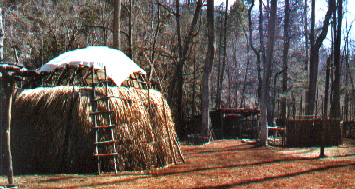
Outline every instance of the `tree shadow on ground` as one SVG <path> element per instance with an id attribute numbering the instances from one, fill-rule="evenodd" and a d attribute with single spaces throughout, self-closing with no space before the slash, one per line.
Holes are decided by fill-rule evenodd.
<path id="1" fill-rule="evenodd" d="M 186 151 L 185 154 L 191 155 L 196 154 L 216 153 L 217 152 L 228 152 L 239 151 L 243 151 L 247 150 L 261 148 L 254 145 L 246 144 L 239 144 L 241 145 L 226 146 L 228 147 L 218 148 L 209 148 L 209 150 L 201 149 L 196 149 L 192 148 Z M 265 149 L 261 149 L 259 150 L 263 150 Z"/>
<path id="2" fill-rule="evenodd" d="M 354 166 L 355 164 L 355 163 L 349 163 L 351 164 L 339 165 L 330 165 L 323 167 L 319 168 L 315 168 L 305 171 L 299 171 L 292 173 L 288 174 L 284 174 L 273 176 L 268 176 L 266 177 L 248 180 L 239 181 L 234 183 L 222 185 L 211 185 L 203 187 L 198 187 L 201 188 L 230 188 L 232 187 L 246 185 L 254 183 L 263 182 L 280 179 L 285 178 L 293 177 L 298 176 L 304 174 L 312 173 L 313 172 L 324 171 L 335 168 L 341 168 L 349 166 Z"/>
<path id="3" fill-rule="evenodd" d="M 226 169 L 241 168 L 249 166 L 260 166 L 270 164 L 285 163 L 295 161 L 310 161 L 324 158 L 314 157 L 294 157 L 280 155 L 271 159 L 262 160 L 255 162 L 248 162 L 230 163 L 226 165 L 218 165 L 199 167 L 195 165 L 187 163 L 186 164 L 182 164 L 169 168 L 153 170 L 147 172 L 131 173 L 124 172 L 117 175 L 115 174 L 105 174 L 95 177 L 94 182 L 86 183 L 78 183 L 70 186 L 73 187 L 102 187 L 115 185 L 128 184 L 132 182 L 155 178 L 170 176 L 182 176 L 185 174 L 199 174 L 199 172 L 203 172 L 214 171 L 220 169 Z M 290 177 L 294 177 L 300 175 L 318 171 L 323 171 L 334 168 L 338 168 L 355 165 L 355 163 L 349 163 L 351 164 L 335 165 L 330 165 L 311 169 L 304 171 L 298 171 L 287 174 L 282 174 L 247 180 L 243 180 L 221 185 L 212 185 L 203 186 L 206 188 L 226 188 L 236 186 L 241 186 L 261 182 L 280 179 Z M 257 147 L 247 144 L 243 144 L 239 145 L 236 145 L 219 148 L 200 149 L 194 148 L 186 149 L 186 154 L 192 154 L 217 153 L 229 151 L 228 152 L 249 150 L 253 149 L 253 151 L 267 151 L 269 147 Z M 41 183 L 74 179 L 73 177 L 67 178 L 56 177 L 49 179 L 41 179 Z M 342 158 L 355 156 L 355 154 L 347 154 L 331 157 L 324 157 L 326 158 Z M 106 181 L 100 182 L 100 177 L 106 179 Z M 106 177 L 111 177 L 108 182 Z"/>
<path id="4" fill-rule="evenodd" d="M 113 180 L 115 181 L 110 181 L 98 183 L 82 186 L 83 185 L 75 186 L 73 187 L 91 187 L 96 186 L 94 187 L 109 185 L 119 184 L 131 182 L 139 180 L 169 176 L 177 175 L 182 174 L 195 173 L 205 171 L 209 171 L 226 168 L 235 168 L 247 166 L 257 166 L 274 163 L 278 163 L 291 161 L 310 160 L 318 159 L 318 157 L 315 158 L 313 157 L 309 158 L 293 158 L 264 161 L 260 162 L 253 163 L 237 164 L 229 165 L 215 166 L 206 168 L 193 168 L 188 170 L 174 171 L 167 172 L 161 173 L 152 173 L 148 175 L 141 176 L 132 178 L 132 177 L 128 178 Z M 220 186 L 215 186 L 218 187 Z"/>
<path id="5" fill-rule="evenodd" d="M 265 146 L 261 147 L 256 145 L 248 144 L 241 144 L 237 145 L 233 145 L 220 148 L 208 148 L 208 150 L 199 148 L 190 148 L 185 151 L 186 156 L 187 155 L 200 154 L 214 153 L 223 152 L 244 151 L 252 149 L 253 149 L 261 151 L 269 150 L 274 147 Z"/>
<path id="6" fill-rule="evenodd" d="M 288 157 L 280 159 L 263 161 L 260 162 L 235 164 L 227 165 L 220 165 L 209 167 L 197 168 L 193 168 L 186 170 L 180 170 L 178 171 L 174 170 L 166 172 L 158 173 L 151 173 L 148 175 L 142 175 L 135 177 L 138 175 L 131 175 L 134 177 L 124 178 L 119 178 L 111 181 L 103 182 L 87 185 L 81 186 L 83 185 L 73 186 L 76 187 L 90 187 L 107 186 L 111 185 L 127 183 L 145 179 L 156 178 L 175 175 L 184 174 L 195 173 L 205 171 L 210 171 L 220 169 L 229 169 L 250 166 L 259 166 L 268 164 L 288 162 L 297 161 L 305 161 L 323 159 L 318 157 Z M 314 168 L 309 170 L 303 171 L 298 171 L 293 173 L 271 176 L 258 179 L 245 180 L 236 182 L 231 184 L 221 185 L 213 185 L 207 186 L 204 188 L 226 188 L 235 186 L 239 186 L 246 185 L 259 182 L 263 182 L 267 181 L 296 176 L 313 172 L 329 170 L 329 169 L 338 168 L 355 165 L 355 163 L 349 163 L 351 164 L 339 165 L 330 165 L 323 167 Z M 353 153 L 348 155 L 344 155 L 333 157 L 324 157 L 327 158 L 335 158 L 348 157 L 355 156 Z"/>

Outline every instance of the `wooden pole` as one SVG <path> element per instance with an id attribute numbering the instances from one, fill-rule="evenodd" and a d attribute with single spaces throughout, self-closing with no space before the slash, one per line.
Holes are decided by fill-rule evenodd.
<path id="1" fill-rule="evenodd" d="M 9 166 L 8 167 L 8 185 L 14 185 L 13 172 L 12 158 L 11 149 L 11 135 L 10 131 L 11 127 L 11 119 L 12 101 L 14 88 L 14 84 L 12 80 L 10 81 L 10 85 L 8 89 L 6 89 L 6 93 L 8 106 L 7 119 L 7 128 L 6 133 L 7 143 L 8 161 Z"/>
<path id="2" fill-rule="evenodd" d="M 170 132 L 168 128 L 166 116 L 165 105 L 164 100 L 162 95 L 162 98 L 163 105 L 164 119 L 165 123 L 164 125 L 167 131 L 168 139 L 169 139 L 169 143 L 172 155 L 173 155 L 174 164 L 176 165 L 177 164 L 175 152 L 174 148 L 173 148 L 171 136 L 169 132 Z M 179 153 L 180 154 L 183 161 L 184 161 L 183 156 L 181 155 L 180 148 L 178 149 Z M 149 102 L 149 99 L 148 100 Z"/>

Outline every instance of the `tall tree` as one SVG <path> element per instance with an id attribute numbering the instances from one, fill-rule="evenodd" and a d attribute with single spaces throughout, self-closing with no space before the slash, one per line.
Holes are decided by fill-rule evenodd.
<path id="1" fill-rule="evenodd" d="M 219 67 L 218 70 L 217 88 L 217 95 L 216 104 L 216 108 L 220 108 L 221 104 L 222 82 L 223 84 L 224 76 L 224 72 L 226 63 L 227 51 L 227 30 L 228 12 L 228 0 L 226 0 L 226 5 L 224 14 L 224 18 L 223 39 L 223 58 L 222 62 L 223 62 L 221 70 Z"/>
<path id="2" fill-rule="evenodd" d="M 340 116 L 340 91 L 341 63 L 341 33 L 342 19 L 343 15 L 342 10 L 342 0 L 337 0 L 337 12 L 334 8 L 333 16 L 334 28 L 334 68 L 335 68 L 334 73 L 334 81 L 332 86 L 332 90 L 333 98 L 331 103 L 331 107 L 330 116 L 333 118 L 339 118 Z"/>
<path id="3" fill-rule="evenodd" d="M 329 56 L 327 60 L 326 74 L 325 85 L 324 100 L 323 105 L 322 109 L 323 108 L 322 122 L 321 135 L 320 153 L 320 157 L 324 157 L 325 139 L 325 128 L 328 111 L 328 105 L 329 81 L 330 69 L 331 56 Z"/>
<path id="4" fill-rule="evenodd" d="M 263 50 L 263 41 L 262 43 L 263 37 L 263 29 L 262 22 L 263 18 L 262 11 L 262 0 L 259 0 L 259 21 L 260 47 L 259 49 L 255 48 L 254 44 L 253 43 L 253 30 L 251 14 L 252 14 L 252 9 L 255 4 L 255 0 L 251 0 L 251 5 L 248 10 L 248 14 L 249 32 L 249 45 L 255 54 L 257 59 L 256 61 L 257 67 L 258 81 L 258 85 L 257 94 L 260 100 L 260 93 L 262 80 L 261 75 L 261 60 L 262 58 L 260 54 Z M 264 55 L 264 53 L 261 54 Z"/>
<path id="5" fill-rule="evenodd" d="M 287 62 L 288 64 L 288 58 L 290 39 L 289 35 L 290 21 L 290 9 L 289 0 L 285 0 L 285 16 L 284 31 L 284 35 L 283 59 L 283 67 L 284 71 L 282 77 L 282 90 L 283 94 L 286 94 L 287 90 L 287 84 L 288 70 L 287 72 L 288 67 Z M 286 119 L 286 98 L 282 98 L 281 105 L 281 116 L 283 123 Z"/>
<path id="6" fill-rule="evenodd" d="M 202 0 L 198 0 L 196 4 L 194 15 L 186 37 L 185 36 L 184 41 L 181 34 L 180 21 L 180 13 L 179 0 L 176 0 L 176 22 L 177 26 L 176 30 L 178 39 L 178 53 L 179 55 L 174 75 L 171 81 L 167 99 L 168 103 L 172 106 L 172 99 L 174 95 L 176 98 L 175 104 L 177 107 L 176 123 L 178 132 L 181 128 L 183 123 L 184 118 L 183 113 L 183 105 L 182 101 L 183 89 L 183 70 L 186 60 L 188 59 L 189 53 L 188 53 L 191 47 L 191 43 L 193 39 L 196 35 L 195 36 L 195 32 L 198 22 L 203 2 Z"/>
<path id="7" fill-rule="evenodd" d="M 128 43 L 128 54 L 127 52 L 128 57 L 129 57 L 133 60 L 134 56 L 133 58 L 133 46 L 132 41 L 133 43 L 132 26 L 133 28 L 132 19 L 132 14 L 133 16 L 132 8 L 134 1 L 135 0 L 129 0 L 129 5 L 128 9 L 129 13 L 128 20 L 129 18 L 128 27 L 129 25 L 128 32 L 128 38 L 129 36 Z"/>
<path id="8" fill-rule="evenodd" d="M 218 53 L 215 54 L 217 54 L 218 60 L 215 60 L 218 62 L 217 69 L 217 82 L 216 93 L 215 108 L 220 108 L 221 102 L 221 88 L 223 87 L 220 87 L 220 78 L 222 66 L 222 55 L 223 49 L 222 45 L 223 39 L 222 41 L 223 36 L 223 32 L 219 32 L 219 44 L 217 48 Z M 216 27 L 218 28 L 217 31 L 221 31 L 223 28 L 223 22 L 222 11 L 218 9 L 221 7 L 218 7 L 216 13 L 220 13 L 220 27 L 219 29 L 217 25 Z M 213 90 L 212 88 L 211 99 L 212 100 L 213 98 Z M 218 16 L 217 17 L 218 19 Z"/>
<path id="9" fill-rule="evenodd" d="M 0 125 L 0 151 L 1 149 L 0 158 L 0 174 L 2 174 L 3 168 L 4 167 L 6 167 L 3 164 L 3 156 L 5 149 L 3 145 L 3 139 L 5 138 L 3 134 L 3 130 L 4 130 L 2 125 Z M 3 45 L 4 33 L 2 17 L 2 10 L 0 7 L 0 63 L 4 62 L 3 61 Z M 0 106 L 0 110 L 3 109 L 3 102 L 1 102 Z M 1 110 L 0 115 L 2 117 L 3 117 L 3 113 Z"/>
<path id="10" fill-rule="evenodd" d="M 309 53 L 308 51 L 309 47 L 308 49 L 308 25 L 307 12 L 308 14 L 307 10 L 308 10 L 307 0 L 305 0 L 304 3 L 304 20 L 305 24 L 304 22 L 305 42 L 305 54 L 306 52 L 305 61 L 305 65 L 304 70 L 306 70 L 307 72 L 308 68 Z"/>
<path id="11" fill-rule="evenodd" d="M 266 57 L 265 53 L 264 38 L 264 27 L 263 29 L 264 21 L 263 9 L 264 3 L 263 5 L 263 0 L 259 0 L 259 32 L 260 44 L 260 48 L 262 56 L 262 62 L 265 62 Z M 261 79 L 261 75 L 259 75 L 259 96 L 260 94 L 262 82 Z M 261 72 L 261 66 L 259 63 L 258 68 L 258 72 L 262 73 Z M 268 2 L 270 0 L 266 1 Z M 268 9 L 268 6 L 267 7 Z"/>
<path id="12" fill-rule="evenodd" d="M 267 130 L 267 116 L 268 114 L 267 109 L 269 101 L 269 84 L 271 73 L 271 66 L 273 58 L 273 54 L 275 41 L 275 34 L 276 16 L 277 4 L 277 0 L 271 0 L 270 16 L 269 20 L 268 31 L 268 36 L 266 53 L 266 57 L 264 65 L 263 77 L 261 89 L 260 108 L 261 129 L 260 144 L 261 145 L 266 145 L 268 135 Z"/>
<path id="13" fill-rule="evenodd" d="M 4 34 L 4 30 L 2 16 L 2 10 L 0 7 L 0 63 L 2 63 L 3 59 L 3 46 Z"/>
<path id="14" fill-rule="evenodd" d="M 120 50 L 120 46 L 121 42 L 120 41 L 120 24 L 121 6 L 121 0 L 114 0 L 114 10 L 113 27 L 113 48 Z"/>
<path id="15" fill-rule="evenodd" d="M 335 7 L 334 0 L 329 0 L 328 3 L 328 10 L 324 18 L 322 30 L 318 37 L 315 39 L 315 0 L 312 0 L 311 23 L 310 43 L 311 43 L 310 61 L 309 72 L 309 82 L 307 100 L 306 98 L 307 102 L 306 114 L 311 115 L 313 115 L 315 104 L 316 93 L 317 87 L 318 72 L 319 58 L 319 51 L 322 44 L 328 32 L 329 21 L 331 17 L 333 8 Z"/>
<path id="16" fill-rule="evenodd" d="M 207 38 L 208 44 L 207 53 L 205 63 L 201 87 L 202 89 L 202 97 L 201 101 L 202 115 L 202 136 L 210 136 L 210 132 L 209 113 L 209 105 L 210 101 L 209 96 L 209 79 L 214 59 L 214 0 L 207 0 L 207 32 L 208 40 Z"/>

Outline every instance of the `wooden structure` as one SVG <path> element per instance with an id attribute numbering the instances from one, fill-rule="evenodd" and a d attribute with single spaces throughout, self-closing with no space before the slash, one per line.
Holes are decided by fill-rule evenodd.
<path id="1" fill-rule="evenodd" d="M 271 126 L 273 127 L 268 127 L 269 138 L 268 139 L 268 144 L 280 146 L 284 146 L 286 143 L 286 128 L 278 126 Z M 269 134 L 272 133 L 272 135 Z"/>
<path id="2" fill-rule="evenodd" d="M 231 138 L 243 138 L 256 139 L 258 134 L 259 120 L 260 109 L 244 109 L 236 108 L 238 109 L 228 108 L 220 108 L 210 112 L 210 115 L 212 123 L 212 128 L 216 139 Z"/>
<path id="3" fill-rule="evenodd" d="M 346 105 L 342 107 L 342 120 L 344 120 L 343 125 L 343 137 L 348 138 L 355 138 L 355 110 L 354 99 L 354 95 L 352 95 L 352 98 L 347 97 L 346 100 Z"/>
<path id="4" fill-rule="evenodd" d="M 343 124 L 343 136 L 347 138 L 355 138 L 355 121 L 345 121 Z"/>
<path id="5" fill-rule="evenodd" d="M 12 112 L 13 94 L 16 87 L 16 81 L 22 80 L 22 77 L 29 73 L 27 70 L 23 69 L 23 67 L 16 64 L 1 64 L 0 68 L 1 76 L 1 82 L 2 82 L 6 97 L 6 101 L 5 102 L 7 109 L 6 113 L 7 117 L 6 121 L 6 147 L 2 145 L 0 147 L 1 150 L 7 151 L 7 158 L 8 166 L 3 166 L 8 168 L 8 172 L 7 170 L 8 178 L 8 187 L 10 187 L 14 186 L 13 171 L 12 157 L 11 148 L 11 125 L 12 117 L 11 110 Z M 3 128 L 0 127 L 1 131 L 1 139 L 3 136 L 3 132 L 5 131 L 5 127 Z M 1 167 L 2 167 L 4 163 L 0 162 Z M 1 143 L 2 144 L 3 140 Z M 2 171 L 1 169 L 0 172 Z"/>
<path id="6" fill-rule="evenodd" d="M 294 119 L 288 120 L 287 125 L 287 132 L 286 136 L 287 140 L 287 146 L 292 147 L 309 147 L 320 146 L 321 142 L 321 132 L 323 121 L 320 117 L 308 116 L 297 117 L 299 119 Z M 325 146 L 331 146 L 338 145 L 342 144 L 342 121 L 338 119 L 327 119 L 325 123 Z"/>

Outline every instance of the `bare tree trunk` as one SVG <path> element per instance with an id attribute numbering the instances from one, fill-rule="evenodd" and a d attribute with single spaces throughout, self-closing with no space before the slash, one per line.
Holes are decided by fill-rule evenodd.
<path id="1" fill-rule="evenodd" d="M 220 108 L 221 104 L 221 95 L 223 86 L 222 86 L 224 78 L 224 72 L 226 63 L 227 49 L 227 29 L 228 11 L 228 0 L 226 0 L 226 5 L 224 17 L 224 24 L 223 41 L 223 62 L 222 67 L 220 71 L 219 77 L 217 81 L 218 82 L 217 86 L 217 98 L 216 102 L 219 104 L 216 103 L 216 107 L 219 108 Z"/>
<path id="2" fill-rule="evenodd" d="M 245 97 L 246 83 L 249 70 L 249 66 L 250 62 L 249 57 L 247 61 L 246 69 L 244 77 L 242 89 L 241 94 L 240 107 L 243 107 L 245 103 Z"/>
<path id="3" fill-rule="evenodd" d="M 173 96 L 175 91 L 178 91 L 175 94 L 176 98 L 177 114 L 176 120 L 178 121 L 176 126 L 178 131 L 182 126 L 184 116 L 183 115 L 182 101 L 183 89 L 183 68 L 186 61 L 188 57 L 188 53 L 192 41 L 194 36 L 195 29 L 197 25 L 201 10 L 202 6 L 202 0 L 198 0 L 195 10 L 191 25 L 188 33 L 184 41 L 184 45 L 182 45 L 182 42 L 180 26 L 180 21 L 179 16 L 180 18 L 179 7 L 179 2 L 180 1 L 176 0 L 176 17 L 177 27 L 178 45 L 179 57 L 175 71 L 174 76 L 171 82 L 169 90 L 167 99 L 169 104 L 171 105 Z"/>
<path id="4" fill-rule="evenodd" d="M 239 107 L 245 107 L 245 97 L 246 83 L 249 70 L 250 60 L 249 54 L 250 48 L 251 46 L 253 49 L 253 50 L 257 55 L 258 57 L 259 53 L 255 48 L 254 48 L 251 40 L 248 40 L 248 37 L 245 30 L 243 26 L 243 30 L 245 34 L 247 44 L 247 59 L 246 70 L 245 72 L 243 84 L 241 94 L 241 98 Z M 249 37 L 252 37 L 252 31 L 250 27 L 249 30 Z M 249 21 L 251 22 L 250 12 L 249 15 Z M 251 28 L 251 24 L 249 22 L 249 24 Z M 249 11 L 251 11 L 251 7 Z M 253 4 L 252 6 L 254 6 Z"/>
<path id="5" fill-rule="evenodd" d="M 265 62 L 266 58 L 265 51 L 264 41 L 264 37 L 263 20 L 263 0 L 259 0 L 259 29 L 260 45 L 260 50 L 262 55 L 261 58 L 262 62 Z M 258 90 L 261 90 L 261 83 L 262 85 L 261 79 L 261 75 L 259 75 L 259 82 L 260 80 L 259 87 L 260 89 Z M 259 63 L 258 68 L 261 74 L 261 69 L 260 67 L 261 65 Z M 270 0 L 266 0 L 268 1 Z"/>
<path id="6" fill-rule="evenodd" d="M 253 33 L 251 15 L 252 9 L 254 5 L 254 0 L 252 0 L 252 3 L 250 7 L 249 8 L 248 13 L 249 31 L 249 44 L 254 53 L 255 53 L 257 60 L 256 64 L 257 64 L 258 83 L 257 96 L 260 100 L 261 81 L 262 83 L 261 74 L 261 61 L 260 52 L 262 51 L 262 47 L 258 50 L 254 47 L 253 42 Z M 262 25 L 261 26 L 260 24 L 262 24 L 262 6 L 259 5 L 259 28 L 260 36 L 262 35 Z M 262 40 L 261 36 L 260 39 L 261 40 Z M 258 2 L 260 3 L 261 0 Z M 261 44 L 261 41 L 260 42 Z"/>
<path id="7" fill-rule="evenodd" d="M 180 25 L 180 17 L 178 0 L 176 0 L 176 15 L 177 29 L 176 27 L 177 32 L 178 42 L 179 60 L 177 61 L 177 65 L 175 71 L 174 76 L 170 84 L 169 92 L 168 97 L 167 99 L 169 103 L 171 103 L 174 91 L 175 91 L 176 87 L 176 83 L 179 83 L 181 78 L 182 78 L 182 71 L 185 62 L 188 57 L 188 50 L 190 49 L 190 45 L 192 40 L 194 36 L 195 29 L 197 25 L 198 19 L 199 19 L 203 1 L 202 0 L 198 0 L 196 4 L 195 12 L 193 18 L 188 34 L 184 41 L 184 45 L 182 45 L 182 41 Z"/>
<path id="8" fill-rule="evenodd" d="M 195 114 L 195 109 L 196 105 L 195 104 L 196 88 L 196 58 L 194 55 L 193 62 L 193 87 L 192 102 L 192 118 L 194 118 Z"/>
<path id="9" fill-rule="evenodd" d="M 157 13 L 157 17 L 158 17 L 155 31 L 154 32 L 153 42 L 152 47 L 152 53 L 150 62 L 151 62 L 154 67 L 155 52 L 156 53 L 155 49 L 157 41 L 157 39 L 160 29 L 159 31 L 160 27 L 160 4 L 158 4 Z M 153 70 L 154 72 L 153 66 L 152 68 L 149 75 L 149 79 L 150 81 L 153 75 Z M 152 24 L 152 29 L 153 27 L 153 22 Z M 154 20 L 154 17 L 151 19 Z"/>
<path id="10" fill-rule="evenodd" d="M 2 14 L 2 10 L 0 7 L 0 63 L 4 62 L 3 61 L 4 54 L 3 53 L 3 43 L 5 32 L 4 34 L 3 19 Z"/>
<path id="11" fill-rule="evenodd" d="M 190 45 L 195 35 L 194 33 L 197 25 L 198 20 L 200 16 L 201 9 L 203 4 L 203 0 L 198 0 L 196 4 L 196 6 L 193 18 L 187 35 L 183 42 L 185 43 L 183 45 L 182 42 L 181 32 L 180 25 L 180 17 L 178 0 L 176 2 L 177 5 L 176 10 L 177 8 L 176 14 L 177 30 L 179 58 L 175 72 L 173 79 L 170 86 L 169 91 L 168 100 L 172 98 L 173 92 L 175 91 L 175 87 L 180 74 L 180 72 L 182 76 L 182 70 L 185 62 L 188 57 L 188 52 L 190 48 Z"/>
<path id="12" fill-rule="evenodd" d="M 276 73 L 275 72 L 274 78 L 273 93 L 271 106 L 271 110 L 269 114 L 272 116 L 270 116 L 269 125 L 270 123 L 270 119 L 272 122 L 275 116 L 275 112 L 278 111 L 280 111 L 278 110 L 280 109 L 276 110 L 276 98 L 277 94 L 276 85 L 279 75 L 280 77 L 281 73 L 283 77 L 284 75 L 284 74 L 287 70 L 287 68 L 283 68 L 282 70 Z M 283 79 L 282 83 L 284 81 Z"/>
<path id="13" fill-rule="evenodd" d="M 129 26 L 128 33 L 129 37 L 128 42 L 128 57 L 129 57 L 133 60 L 134 56 L 133 58 L 133 47 L 132 43 L 133 39 L 132 30 L 132 8 L 134 1 L 135 0 L 129 0 L 129 24 L 128 22 Z M 152 62 L 153 64 L 153 61 Z"/>
<path id="14" fill-rule="evenodd" d="M 120 50 L 120 25 L 121 1 L 119 0 L 114 0 L 114 10 L 113 27 L 113 48 L 119 50 Z"/>
<path id="15" fill-rule="evenodd" d="M 228 0 L 226 0 L 226 6 L 224 20 L 224 30 L 223 41 L 224 39 L 223 46 L 223 61 L 221 73 L 220 80 L 219 79 L 220 85 L 220 92 L 222 93 L 223 86 L 224 74 L 226 62 L 227 56 L 227 30 L 228 12 L 228 6 L 229 8 Z M 221 104 L 221 94 L 219 95 L 220 101 Z"/>
<path id="16" fill-rule="evenodd" d="M 180 18 L 180 4 L 179 0 L 177 0 L 175 1 L 176 5 L 176 21 L 177 29 L 176 27 L 178 47 L 179 60 L 181 60 L 183 55 L 182 52 L 182 42 L 181 35 Z"/>
<path id="17" fill-rule="evenodd" d="M 217 75 L 217 82 L 216 95 L 215 104 L 215 108 L 220 108 L 221 100 L 221 89 L 220 82 L 219 82 L 221 77 L 221 73 L 222 65 L 221 67 L 222 61 L 221 59 L 222 55 L 222 37 L 223 32 L 220 32 L 219 39 L 219 43 L 218 58 Z M 220 24 L 222 29 L 223 25 L 223 19 L 221 19 L 221 23 Z M 211 101 L 213 100 L 212 96 L 213 96 L 211 93 Z M 213 89 L 212 92 L 213 94 Z"/>
<path id="18" fill-rule="evenodd" d="M 290 41 L 289 32 L 289 25 L 290 25 L 289 21 L 290 17 L 289 8 L 289 0 L 285 0 L 285 14 L 284 33 L 284 39 L 283 58 L 283 69 L 285 70 L 282 76 L 282 91 L 285 96 L 287 92 L 287 88 L 288 78 L 287 79 L 288 73 L 287 71 L 288 67 L 287 63 L 288 58 L 289 46 Z M 286 98 L 282 98 L 281 105 L 281 116 L 283 124 L 284 126 L 286 119 Z"/>
<path id="19" fill-rule="evenodd" d="M 304 5 L 304 18 L 305 24 L 304 28 L 305 32 L 305 51 L 306 55 L 305 60 L 305 66 L 304 70 L 306 70 L 307 72 L 308 68 L 309 53 L 308 51 L 309 47 L 308 46 L 309 41 L 308 40 L 308 28 L 307 7 L 308 7 L 307 4 L 307 0 L 305 0 Z"/>
<path id="20" fill-rule="evenodd" d="M 228 106 L 226 107 L 231 108 L 231 94 L 232 86 L 231 81 L 232 83 L 232 78 L 229 71 L 228 70 L 227 68 L 226 73 L 228 76 L 228 87 L 229 85 L 228 90 L 228 99 L 227 104 Z"/>
<path id="21" fill-rule="evenodd" d="M 3 25 L 2 14 L 2 10 L 0 7 L 0 63 L 3 63 L 3 56 L 4 58 L 3 49 L 4 31 Z M 3 130 L 4 132 L 4 130 L 1 124 L 0 126 L 0 150 L 3 152 L 3 149 L 5 152 L 5 147 L 3 141 L 3 140 L 5 137 Z M 3 153 L 1 153 L 0 154 L 0 173 L 1 175 L 4 170 L 3 167 L 5 167 L 3 163 Z M 3 108 L 2 103 L 0 106 L 1 110 Z M 3 111 L 0 112 L 3 113 Z M 2 116 L 1 114 L 0 116 Z"/>
<path id="22" fill-rule="evenodd" d="M 311 31 L 310 38 L 311 46 L 310 63 L 309 80 L 308 95 L 306 101 L 307 99 L 307 105 L 306 114 L 311 115 L 313 115 L 315 104 L 316 95 L 317 87 L 318 69 L 319 59 L 319 50 L 328 32 L 328 28 L 329 22 L 330 19 L 332 14 L 332 10 L 335 5 L 333 2 L 335 0 L 329 0 L 328 3 L 328 10 L 325 16 L 321 33 L 319 35 L 315 41 L 315 0 L 312 0 L 311 26 Z"/>
<path id="23" fill-rule="evenodd" d="M 261 117 L 260 116 L 261 122 L 260 145 L 266 145 L 268 135 L 267 128 L 268 125 L 267 120 L 267 116 L 268 114 L 267 109 L 269 101 L 269 83 L 271 72 L 271 66 L 273 54 L 273 50 L 275 41 L 275 28 L 276 16 L 277 4 L 277 0 L 271 0 L 271 9 L 269 22 L 268 29 L 268 38 L 267 45 L 266 60 L 264 65 L 263 80 L 262 80 L 260 105 Z"/>
<path id="24" fill-rule="evenodd" d="M 201 98 L 202 104 L 202 113 L 202 128 L 201 135 L 210 137 L 210 128 L 209 109 L 209 105 L 210 101 L 209 96 L 209 79 L 212 68 L 214 57 L 214 0 L 207 0 L 207 20 L 208 42 L 208 46 L 204 70 L 201 87 L 202 89 L 202 100 Z"/>
<path id="25" fill-rule="evenodd" d="M 182 92 L 181 94 L 183 83 L 183 72 L 184 62 L 182 61 L 183 55 L 181 34 L 180 19 L 180 4 L 179 0 L 175 0 L 176 6 L 176 22 L 177 26 L 176 30 L 177 34 L 178 52 L 179 57 L 178 58 L 175 74 L 175 77 L 173 77 L 172 82 L 170 86 L 168 95 L 168 99 L 167 99 L 169 104 L 172 105 L 173 92 L 175 91 L 177 84 L 177 91 L 176 98 L 177 96 L 176 103 L 177 108 L 176 123 L 176 129 L 178 134 L 181 133 L 182 127 L 183 117 L 182 106 L 183 105 L 178 102 L 182 102 Z"/>
<path id="26" fill-rule="evenodd" d="M 325 89 L 325 95 L 323 105 L 323 113 L 321 135 L 320 153 L 320 157 L 324 157 L 325 139 L 325 128 L 327 116 L 328 107 L 329 85 L 329 79 L 330 67 L 331 57 L 328 57 L 327 62 L 326 74 Z"/>
<path id="27" fill-rule="evenodd" d="M 236 74 L 236 76 L 234 78 L 235 83 L 233 87 L 234 91 L 235 91 L 234 96 L 235 101 L 234 106 L 235 107 L 239 107 L 238 102 L 239 101 L 238 96 L 238 92 L 239 86 L 238 79 L 240 74 Z M 237 47 L 236 47 L 237 45 L 235 44 L 232 46 L 233 50 L 233 62 L 235 67 L 238 68 L 238 56 L 236 52 Z M 237 35 L 236 36 L 237 38 Z"/>
<path id="28" fill-rule="evenodd" d="M 335 22 L 336 27 L 334 47 L 334 69 L 335 67 L 334 76 L 334 81 L 332 86 L 332 90 L 333 98 L 331 103 L 331 107 L 330 116 L 333 118 L 339 118 L 340 116 L 340 82 L 341 74 L 340 76 L 341 70 L 341 56 L 340 58 L 341 50 L 341 40 L 342 12 L 342 0 L 338 0 L 337 3 L 338 3 L 337 8 L 337 22 Z M 336 11 L 333 12 L 334 16 Z"/>

